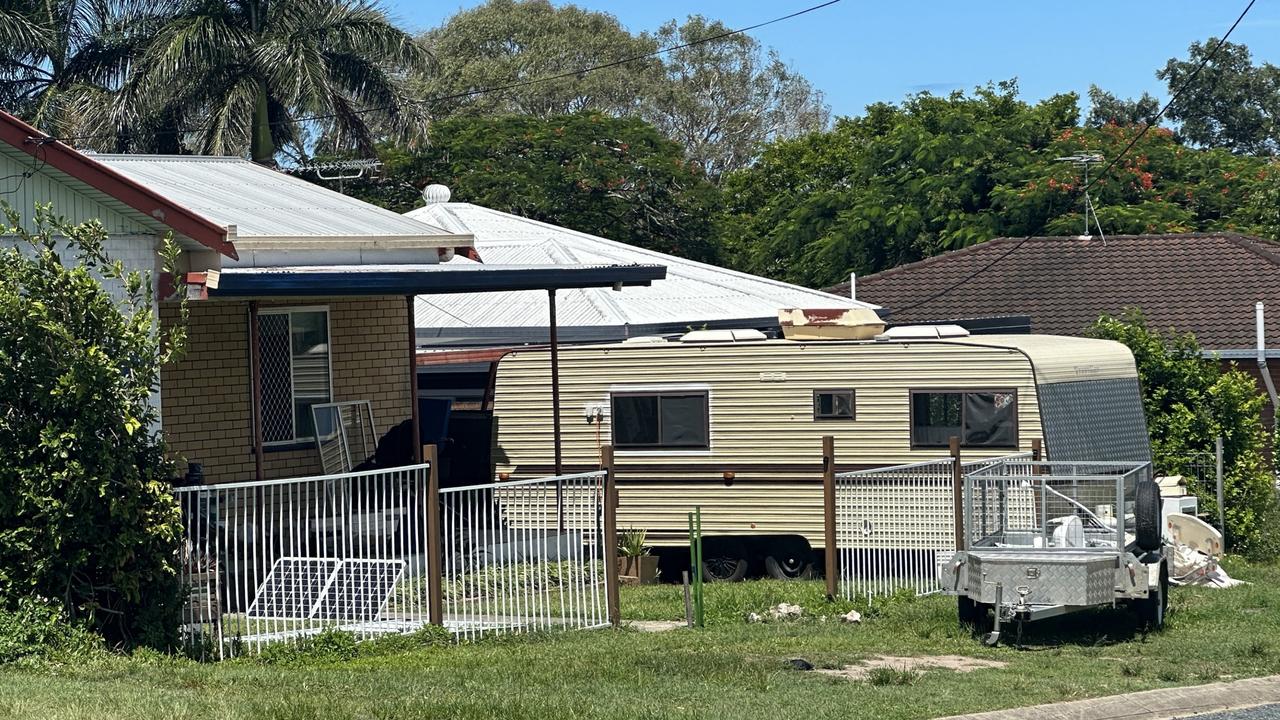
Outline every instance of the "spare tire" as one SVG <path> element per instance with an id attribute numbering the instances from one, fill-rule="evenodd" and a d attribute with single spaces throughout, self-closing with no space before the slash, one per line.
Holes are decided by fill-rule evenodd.
<path id="1" fill-rule="evenodd" d="M 1155 551 L 1161 547 L 1162 541 L 1161 494 L 1158 484 L 1149 478 L 1138 482 L 1135 492 L 1135 501 L 1134 510 L 1136 545 L 1144 551 Z"/>

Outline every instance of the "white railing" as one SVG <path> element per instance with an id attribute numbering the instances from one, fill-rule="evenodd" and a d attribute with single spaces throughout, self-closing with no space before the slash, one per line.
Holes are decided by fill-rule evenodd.
<path id="1" fill-rule="evenodd" d="M 939 591 L 938 564 L 948 561 L 956 547 L 955 526 L 956 517 L 954 459 L 936 460 L 835 474 L 835 536 L 840 594 L 847 599 L 879 596 L 905 590 L 921 595 Z M 1003 457 L 962 462 L 962 473 L 974 472 L 1005 459 L 1030 458 L 1030 452 Z"/>
<path id="2" fill-rule="evenodd" d="M 609 623 L 606 593 L 606 563 L 615 561 L 614 541 L 605 541 L 606 471 L 443 489 L 439 494 L 443 520 L 442 599 L 444 624 L 463 638 L 482 634 L 539 630 L 607 627 Z"/>
<path id="3" fill-rule="evenodd" d="M 430 466 L 425 464 L 392 469 L 294 479 L 176 488 L 186 531 L 180 571 L 189 594 L 183 613 L 184 635 L 197 655 L 219 658 L 259 650 L 267 642 L 298 639 L 332 627 L 349 632 L 359 639 L 415 630 L 429 622 L 426 595 L 427 522 L 424 511 Z"/>

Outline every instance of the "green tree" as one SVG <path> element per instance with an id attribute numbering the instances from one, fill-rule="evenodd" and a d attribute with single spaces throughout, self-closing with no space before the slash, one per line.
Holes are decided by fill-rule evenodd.
<path id="1" fill-rule="evenodd" d="M 410 35 L 393 25 L 379 5 L 369 0 L 182 0 L 176 15 L 162 26 L 141 61 L 128 89 L 131 97 L 150 98 L 150 113 L 177 106 L 203 120 L 192 132 L 195 149 L 206 154 L 239 154 L 247 148 L 252 160 L 267 163 L 285 146 L 305 157 L 307 139 L 318 133 L 327 147 L 373 153 L 375 142 L 386 133 L 408 143 L 420 138 L 426 129 L 426 110 L 406 92 L 405 72 L 425 66 L 428 55 Z M 310 126 L 299 119 L 316 115 L 324 117 Z"/>
<path id="2" fill-rule="evenodd" d="M 126 104 L 119 92 L 131 68 L 155 34 L 159 24 L 173 9 L 167 0 L 148 2 L 135 0 L 21 0 L 0 10 L 0 105 L 47 132 L 65 136 L 102 134 L 86 145 L 115 150 L 117 141 L 110 131 L 132 132 L 137 121 L 137 107 Z"/>
<path id="3" fill-rule="evenodd" d="M 7 225 L 0 234 L 16 237 L 19 245 L 0 250 L 0 367 L 0 477 L 0 604 L 17 611 L 23 598 L 41 597 L 60 604 L 71 618 L 91 624 L 112 643 L 166 645 L 175 639 L 179 591 L 175 566 L 181 534 L 179 512 L 168 481 L 173 472 L 158 431 L 158 410 L 150 401 L 158 386 L 160 365 L 181 349 L 182 324 L 161 335 L 152 308 L 151 277 L 125 269 L 104 255 L 105 232 L 98 221 L 72 227 L 54 217 L 47 206 L 36 209 L 30 233 L 17 212 L 3 204 Z M 120 285 L 122 297 L 106 292 L 102 279 Z M 172 268 L 177 246 L 168 243 L 165 262 Z"/>
<path id="4" fill-rule="evenodd" d="M 421 204 L 420 189 L 431 182 L 450 186 L 454 201 L 468 202 L 647 248 L 701 260 L 713 260 L 716 256 L 712 223 L 720 194 L 699 169 L 684 159 L 682 149 L 642 121 L 591 113 L 542 118 L 527 116 L 481 117 L 458 116 L 433 125 L 433 145 L 414 154 L 394 146 L 383 148 L 384 178 L 344 184 L 348 193 L 402 213 Z"/>
<path id="5" fill-rule="evenodd" d="M 644 106 L 643 116 L 669 137 L 683 144 L 690 159 L 698 162 L 712 179 L 744 167 L 756 157 L 765 143 L 780 138 L 790 138 L 827 128 L 830 113 L 821 95 L 808 81 L 781 61 L 776 52 L 764 49 L 758 41 L 746 34 L 727 35 L 731 30 L 721 22 L 694 15 L 683 23 L 669 22 L 660 27 L 656 37 L 660 46 L 678 48 L 666 54 L 662 66 L 665 81 L 655 85 Z"/>
<path id="6" fill-rule="evenodd" d="M 728 35 L 725 25 L 699 16 L 664 24 L 655 35 L 632 35 L 610 14 L 585 10 L 571 4 L 552 6 L 548 0 L 492 0 L 459 14 L 422 37 L 437 63 L 418 85 L 421 96 L 441 99 L 432 103 L 432 115 L 438 118 L 461 113 L 486 116 L 527 114 L 542 118 L 583 111 L 642 118 L 679 143 L 713 180 L 752 161 L 764 142 L 825 128 L 829 110 L 809 83 L 747 34 Z M 542 78 L 615 63 L 600 70 L 544 82 Z M 677 48 L 660 57 L 646 57 L 660 48 Z"/>
<path id="7" fill-rule="evenodd" d="M 1062 94 L 1033 105 L 1018 100 L 1015 82 L 980 88 L 971 96 L 958 92 L 942 98 L 922 92 L 897 105 L 882 103 L 870 106 L 863 117 L 839 120 L 832 131 L 771 143 L 756 164 L 727 178 L 722 234 L 735 265 L 754 272 L 815 287 L 838 282 L 852 269 L 864 274 L 1001 235 L 1006 220 L 992 205 L 992 190 L 1021 176 L 1022 169 L 1065 128 L 1074 127 L 1078 118 L 1077 97 Z"/>
<path id="8" fill-rule="evenodd" d="M 1155 74 L 1168 85 L 1171 95 L 1176 88 L 1186 87 L 1170 108 L 1169 117 L 1180 125 L 1179 132 L 1190 142 L 1199 146 L 1225 148 L 1234 152 L 1253 154 L 1272 154 L 1280 147 L 1280 128 L 1276 125 L 1280 116 L 1280 69 L 1269 63 L 1254 65 L 1249 49 L 1243 44 L 1225 42 L 1191 84 L 1187 85 L 1199 64 L 1203 62 L 1219 41 L 1213 37 L 1206 43 L 1192 42 L 1185 60 L 1172 58 Z"/>
<path id="9" fill-rule="evenodd" d="M 1119 317 L 1102 316 L 1091 330 L 1094 336 L 1123 342 L 1134 354 L 1143 393 L 1143 402 L 1156 468 L 1194 478 L 1187 470 L 1190 457 L 1212 455 L 1215 437 L 1224 437 L 1224 493 L 1227 543 L 1234 551 L 1260 559 L 1273 559 L 1279 546 L 1280 512 L 1269 466 L 1264 456 L 1265 436 L 1259 413 L 1266 399 L 1249 374 L 1235 368 L 1224 370 L 1216 359 L 1206 359 L 1192 334 L 1162 333 L 1148 327 L 1141 311 L 1131 310 Z M 1193 478 L 1190 489 L 1198 496 L 1201 510 L 1216 516 L 1216 488 L 1199 485 Z"/>
<path id="10" fill-rule="evenodd" d="M 1085 122 L 1086 127 L 1097 128 L 1110 124 L 1125 126 L 1134 125 L 1149 125 L 1154 123 L 1161 107 L 1159 101 L 1145 91 L 1139 99 L 1122 99 L 1109 92 L 1103 90 L 1096 85 L 1091 85 L 1088 94 L 1090 110 Z"/>
<path id="11" fill-rule="evenodd" d="M 872 104 L 863 117 L 839 120 L 833 130 L 770 144 L 754 166 L 731 175 L 725 183 L 725 212 L 719 224 L 725 252 L 737 268 L 817 287 L 844 280 L 850 271 L 866 274 L 1000 236 L 1077 235 L 1083 231 L 1084 168 L 1061 159 L 1079 154 L 1100 154 L 1104 161 L 1090 166 L 1091 196 L 1104 234 L 1230 230 L 1252 232 L 1278 228 L 1268 211 L 1270 196 L 1258 192 L 1272 176 L 1262 159 L 1215 148 L 1190 148 L 1167 128 L 1137 125 L 1079 126 L 1075 95 L 1056 96 L 1033 105 L 1019 100 L 1012 82 L 943 97 L 921 93 L 898 105 Z M 1121 161 L 1107 169 L 1108 160 L 1119 157 Z"/>
<path id="12" fill-rule="evenodd" d="M 416 93 L 425 98 L 444 98 L 429 107 L 432 117 L 441 118 L 460 113 L 487 116 L 522 114 L 543 118 L 588 110 L 621 115 L 635 112 L 649 85 L 656 79 L 657 60 L 636 61 L 578 76 L 531 84 L 526 81 L 573 72 L 588 67 L 646 55 L 658 49 L 654 38 L 632 35 L 610 14 L 585 10 L 571 4 L 554 6 L 547 0 L 493 0 L 453 15 L 445 24 L 424 34 L 421 40 L 435 58 L 429 72 L 415 80 Z M 467 94 L 480 89 L 511 86 L 520 85 L 493 92 Z"/>

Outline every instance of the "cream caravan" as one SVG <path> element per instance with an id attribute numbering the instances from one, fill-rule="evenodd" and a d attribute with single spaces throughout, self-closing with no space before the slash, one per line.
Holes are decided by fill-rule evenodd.
<path id="1" fill-rule="evenodd" d="M 716 557 L 726 577 L 739 577 L 754 562 L 780 578 L 807 574 L 822 536 L 821 436 L 834 435 L 838 470 L 853 470 L 945 457 L 950 436 L 961 437 L 963 455 L 972 460 L 1030 450 L 1037 438 L 1055 460 L 1150 461 L 1150 452 L 1134 360 L 1127 347 L 1111 341 L 1040 335 L 1000 335 L 856 341 L 743 339 L 742 332 L 689 333 L 682 341 L 639 339 L 620 344 L 570 347 L 560 350 L 559 369 L 563 471 L 572 472 L 598 467 L 601 446 L 614 445 L 620 498 L 618 527 L 644 528 L 655 546 L 677 547 L 686 544 L 687 512 L 701 506 L 707 558 Z M 546 348 L 507 352 L 497 363 L 492 376 L 493 472 L 512 479 L 553 474 L 554 462 L 550 357 Z"/>

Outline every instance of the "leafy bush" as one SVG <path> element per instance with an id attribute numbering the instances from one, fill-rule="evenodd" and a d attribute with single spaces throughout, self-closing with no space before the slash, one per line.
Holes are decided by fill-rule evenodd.
<path id="1" fill-rule="evenodd" d="M 1132 309 L 1119 318 L 1104 316 L 1094 324 L 1092 335 L 1125 343 L 1134 354 L 1143 392 L 1143 400 L 1155 465 L 1161 471 L 1182 473 L 1199 500 L 1201 511 L 1215 516 L 1218 509 L 1214 484 L 1198 482 L 1194 474 L 1187 472 L 1188 458 L 1196 454 L 1212 456 L 1215 436 L 1224 437 L 1224 496 L 1227 543 L 1233 550 L 1257 559 L 1276 557 L 1280 514 L 1270 468 L 1264 456 L 1265 436 L 1259 413 L 1266 399 L 1250 376 L 1236 368 L 1224 370 L 1217 360 L 1204 358 L 1199 344 L 1192 334 L 1164 334 L 1148 328 L 1142 312 Z"/>
<path id="2" fill-rule="evenodd" d="M 0 573 L 0 606 L 21 614 L 25 597 L 48 597 L 60 605 L 67 621 L 91 626 L 113 645 L 170 645 L 175 641 L 179 592 L 174 564 L 181 535 L 179 512 L 168 481 L 173 472 L 158 431 L 158 409 L 150 401 L 158 386 L 159 368 L 182 344 L 181 326 L 162 337 L 152 310 L 153 292 L 149 275 L 127 271 L 104 254 L 105 232 L 97 221 L 75 226 L 53 216 L 48 206 L 37 207 L 29 233 L 17 212 L 3 204 L 7 224 L 0 234 L 18 237 L 18 245 L 0 252 L 0 375 Z M 176 259 L 176 246 L 169 240 L 165 255 L 170 264 Z M 119 286 L 115 296 L 104 288 L 104 280 Z"/>
<path id="3" fill-rule="evenodd" d="M 12 609 L 0 609 L 0 664 L 31 658 L 46 658 L 59 655 L 82 656 L 103 650 L 101 639 L 80 625 L 70 621 L 59 603 L 32 596 L 18 599 L 13 604 Z"/>

